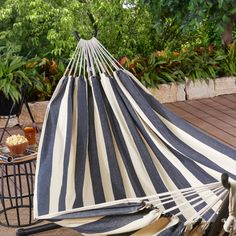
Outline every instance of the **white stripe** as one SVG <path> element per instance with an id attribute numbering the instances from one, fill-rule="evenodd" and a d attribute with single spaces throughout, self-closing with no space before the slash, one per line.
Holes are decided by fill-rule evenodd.
<path id="1" fill-rule="evenodd" d="M 63 80 L 66 78 L 62 77 L 59 82 L 54 92 L 52 97 L 51 97 L 50 101 L 47 106 L 44 117 L 44 121 L 42 127 L 42 129 L 40 137 L 38 149 L 36 166 L 35 173 L 34 193 L 34 199 L 33 197 L 34 207 L 34 218 L 37 218 L 38 216 L 38 201 L 37 196 L 38 196 L 37 192 L 38 180 L 39 169 L 41 160 L 41 152 L 44 139 L 46 125 L 47 123 L 48 117 L 50 110 L 51 104 L 54 99 L 59 92 L 61 88 Z"/>
<path id="2" fill-rule="evenodd" d="M 173 155 L 173 154 L 156 135 L 152 133 L 148 127 L 146 127 L 146 130 L 148 134 L 152 139 L 152 140 L 166 158 L 168 160 L 180 171 L 191 186 L 198 186 L 202 184 L 204 184 L 198 180 L 196 176 L 192 174 L 192 172 L 187 169 L 177 157 Z M 177 190 L 178 188 L 177 187 L 169 176 L 165 169 L 160 165 L 162 164 L 158 161 L 158 157 L 156 157 L 153 153 L 152 157 L 153 161 L 155 164 L 158 171 L 159 172 L 162 179 L 169 191 Z M 196 211 L 193 207 L 187 205 L 183 207 L 180 207 L 180 209 L 183 214 L 187 219 Z M 207 204 L 209 204 L 214 200 L 218 197 L 216 196 L 211 199 L 205 197 L 206 193 L 211 193 L 211 190 L 209 190 L 198 194 L 205 200 Z M 175 199 L 177 205 L 181 204 L 181 203 L 186 201 L 186 199 L 182 197 L 182 200 Z"/>
<path id="3" fill-rule="evenodd" d="M 66 206 L 66 210 L 68 209 L 72 209 L 74 201 L 75 201 L 76 194 L 75 191 L 75 176 L 76 150 L 77 144 L 76 146 L 77 140 L 77 133 L 73 131 L 77 131 L 78 124 L 77 121 L 78 117 L 77 103 L 74 101 L 77 101 L 77 97 L 78 83 L 79 78 L 75 78 L 73 96 L 73 113 L 71 114 L 72 118 L 72 122 L 73 126 L 71 141 L 70 153 L 68 166 L 67 181 L 67 186 L 65 200 Z"/>
<path id="4" fill-rule="evenodd" d="M 107 201 L 113 201 L 114 199 L 113 189 L 112 186 L 110 170 L 108 160 L 108 156 L 106 151 L 105 140 L 104 134 L 102 129 L 101 122 L 99 114 L 98 105 L 97 105 L 94 93 L 94 89 L 91 82 L 92 89 L 93 91 L 94 111 L 94 122 L 96 135 L 97 149 L 99 164 L 100 171 L 105 199 Z M 91 170 L 94 171 L 96 170 Z"/>
<path id="5" fill-rule="evenodd" d="M 169 170 L 165 170 L 162 166 L 158 159 L 152 151 L 148 145 L 147 147 L 152 158 L 154 164 L 164 184 L 169 191 L 179 190 L 178 189 L 177 187 L 169 176 L 167 172 Z M 184 196 L 178 196 L 178 198 L 176 198 L 172 196 L 177 205 L 179 205 L 185 202 L 187 203 L 186 206 L 182 207 L 180 205 L 180 210 L 186 218 L 190 217 L 191 215 L 196 213 L 196 210 L 189 204 Z M 171 154 L 173 153 L 168 153 L 170 154 L 170 158 L 176 158 Z M 165 207 L 162 205 L 158 207 L 163 209 Z M 156 204 L 160 203 L 161 202 L 157 201 Z M 161 143 L 159 147 L 161 150 Z M 199 180 L 198 182 L 200 183 Z"/>
<path id="6" fill-rule="evenodd" d="M 119 204 L 140 203 L 138 204 L 143 203 L 143 201 L 147 199 L 146 195 L 145 197 L 133 198 L 127 198 L 119 200 L 114 200 L 116 201 L 102 203 L 88 206 L 85 206 L 65 211 L 56 212 L 41 216 L 38 217 L 38 219 L 47 219 L 59 216 L 68 213 L 73 213 L 82 211 L 100 209 L 104 207 L 109 207 L 113 206 L 114 207 Z M 221 185 L 218 181 L 216 183 L 198 186 L 198 187 L 191 188 L 179 189 L 175 191 L 168 192 L 147 196 L 151 203 L 154 200 L 159 197 L 164 197 L 170 194 L 176 194 L 180 193 L 182 194 L 186 193 L 186 194 L 190 191 L 191 193 L 194 189 L 197 193 L 200 191 L 204 188 L 208 188 L 213 189 L 218 187 Z M 149 202 L 147 202 L 148 207 L 149 206 Z"/>
<path id="7" fill-rule="evenodd" d="M 143 123 L 144 126 L 146 131 L 151 138 L 153 142 L 155 145 L 167 160 L 175 166 L 175 168 L 179 170 L 185 177 L 186 181 L 188 181 L 191 186 L 198 186 L 202 184 L 203 183 L 199 181 L 196 176 L 193 175 L 192 172 L 187 169 L 178 158 L 174 155 L 156 135 Z M 156 161 L 156 168 L 158 172 L 161 164 L 158 160 L 158 156 L 157 158 L 153 153 L 152 158 L 155 163 Z M 165 185 L 168 185 L 170 181 L 169 175 L 167 173 L 168 179 L 168 180 L 163 179 Z M 172 189 L 170 188 L 169 190 L 171 191 L 177 188 L 176 186 Z M 164 170 L 166 174 L 167 169 L 166 171 L 163 167 L 163 172 Z M 145 145 L 148 146 L 148 144 Z"/>
<path id="8" fill-rule="evenodd" d="M 83 205 L 86 206 L 94 205 L 95 203 L 93 189 L 91 174 L 91 171 L 95 171 L 90 169 L 88 154 L 86 157 L 86 158 L 84 178 L 83 193 Z"/>
<path id="9" fill-rule="evenodd" d="M 115 139 L 112 131 L 112 138 L 116 155 L 117 160 L 119 168 L 121 174 L 124 187 L 126 196 L 126 198 L 131 198 L 136 197 L 136 195 L 131 183 L 125 166 L 121 155 Z"/>
<path id="10" fill-rule="evenodd" d="M 137 220 L 133 221 L 130 223 L 122 227 L 115 230 L 108 231 L 104 232 L 101 234 L 99 235 L 115 234 L 119 234 L 127 232 L 131 232 L 142 228 L 152 223 L 156 220 L 160 218 L 161 214 L 161 212 L 159 209 L 155 209 L 151 211 L 146 215 L 145 215 L 141 218 Z"/>
<path id="11" fill-rule="evenodd" d="M 105 231 L 101 233 L 97 234 L 84 234 L 87 235 L 98 235 L 117 234 L 126 232 L 130 232 L 135 230 L 140 229 L 152 223 L 160 218 L 161 214 L 161 212 L 160 211 L 155 209 L 156 210 L 153 210 L 146 215 L 145 215 L 141 218 L 130 223 L 120 228 L 113 230 L 109 231 Z M 65 219 L 57 222 L 55 223 L 64 227 L 68 227 L 70 228 L 82 226 L 84 224 L 94 223 L 95 222 L 103 218 L 104 217 L 91 217 L 87 218 L 81 218 L 69 219 Z"/>
<path id="12" fill-rule="evenodd" d="M 114 78 L 115 78 L 117 83 L 121 89 L 125 96 L 129 101 L 135 111 L 141 118 L 153 131 L 154 132 L 166 143 L 174 149 L 177 150 L 172 144 L 168 142 L 158 130 L 152 123 L 149 119 L 141 109 L 139 106 L 127 90 L 121 82 L 115 71 L 114 73 Z"/>
<path id="13" fill-rule="evenodd" d="M 58 210 L 59 204 L 59 200 L 62 183 L 64 166 L 64 156 L 66 139 L 67 123 L 67 119 L 68 99 L 68 95 L 70 84 L 70 80 L 68 80 L 68 82 L 66 86 L 65 93 L 62 99 L 58 116 L 58 120 L 56 129 L 54 147 L 53 145 L 52 167 L 50 185 L 50 192 L 49 211 L 50 213 L 59 211 Z"/>
<path id="14" fill-rule="evenodd" d="M 219 166 L 223 168 L 228 172 L 235 174 L 236 162 L 236 161 L 232 159 L 226 155 L 218 151 L 203 143 L 189 134 L 182 130 L 160 115 L 161 114 L 156 113 L 169 129 L 182 141 L 193 149 L 205 156 L 210 160 Z"/>
<path id="15" fill-rule="evenodd" d="M 219 181 L 221 181 L 221 177 L 222 173 L 214 170 L 215 169 L 212 169 L 200 163 L 196 162 L 195 163 L 200 167 L 207 173 L 214 178 Z"/>
<path id="16" fill-rule="evenodd" d="M 144 191 L 146 195 L 155 194 L 156 192 L 154 187 L 152 184 L 148 184 L 146 183 L 151 183 L 151 181 L 148 173 L 143 163 L 135 143 L 124 118 L 121 110 L 114 94 L 111 91 L 113 90 L 108 78 L 103 74 L 101 74 L 101 82 L 104 89 L 106 95 L 116 117 L 119 122 L 120 128 L 126 144 L 128 144 L 127 147 L 136 173 Z"/>

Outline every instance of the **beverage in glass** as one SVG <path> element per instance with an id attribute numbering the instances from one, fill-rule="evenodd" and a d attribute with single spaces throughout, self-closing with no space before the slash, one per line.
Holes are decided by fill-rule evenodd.
<path id="1" fill-rule="evenodd" d="M 33 145 L 36 144 L 36 128 L 32 126 L 27 126 L 25 127 L 24 128 L 24 134 L 27 139 L 28 139 L 29 143 L 29 145 Z"/>

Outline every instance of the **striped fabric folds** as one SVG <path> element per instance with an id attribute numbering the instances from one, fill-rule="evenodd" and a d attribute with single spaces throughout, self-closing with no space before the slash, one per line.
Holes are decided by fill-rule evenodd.
<path id="1" fill-rule="evenodd" d="M 156 100 L 139 82 L 131 73 L 116 65 L 114 60 L 95 38 L 89 41 L 80 41 L 78 45 L 78 53 L 71 62 L 68 71 L 60 81 L 48 106 L 40 140 L 36 173 L 35 194 L 34 203 L 36 219 L 47 219 L 64 226 L 73 228 L 81 233 L 102 235 L 128 233 L 132 235 L 183 235 L 184 226 L 201 218 L 206 221 L 212 221 L 227 195 L 226 191 L 219 183 L 222 172 L 227 172 L 232 179 L 236 181 L 236 154 L 235 150 L 206 135 L 176 116 Z M 90 67 L 95 66 L 95 73 L 84 72 L 87 63 Z M 106 63 L 110 65 L 113 70 L 104 68 Z"/>

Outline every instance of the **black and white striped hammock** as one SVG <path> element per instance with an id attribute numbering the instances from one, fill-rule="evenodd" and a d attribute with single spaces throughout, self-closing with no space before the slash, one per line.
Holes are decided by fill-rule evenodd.
<path id="1" fill-rule="evenodd" d="M 64 226 L 73 228 L 83 234 L 105 235 L 127 233 L 131 235 L 183 235 L 185 226 L 200 219 L 207 222 L 214 220 L 222 202 L 228 194 L 221 184 L 220 179 L 222 173 L 227 172 L 232 180 L 236 180 L 236 154 L 235 150 L 206 135 L 176 116 L 157 101 L 141 83 L 129 72 L 122 67 L 99 42 L 95 37 L 90 40 L 80 40 L 72 58 L 63 77 L 60 81 L 47 108 L 40 141 L 36 172 L 34 205 L 36 218 L 50 220 Z"/>

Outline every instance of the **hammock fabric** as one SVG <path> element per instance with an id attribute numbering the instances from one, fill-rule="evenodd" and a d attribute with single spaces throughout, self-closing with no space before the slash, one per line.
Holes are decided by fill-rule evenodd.
<path id="1" fill-rule="evenodd" d="M 34 206 L 36 219 L 47 219 L 63 226 L 70 227 L 83 234 L 105 235 L 127 233 L 131 235 L 183 235 L 187 225 L 200 219 L 204 222 L 209 222 L 214 220 L 222 202 L 228 194 L 219 181 L 222 173 L 227 172 L 232 179 L 236 181 L 236 154 L 235 150 L 206 135 L 176 116 L 157 101 L 139 81 L 119 64 L 100 43 L 95 37 L 90 40 L 80 40 L 73 56 L 63 76 L 58 85 L 48 106 L 40 140 L 36 173 Z"/>

